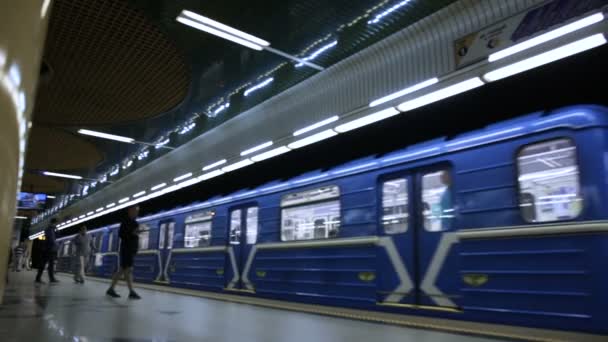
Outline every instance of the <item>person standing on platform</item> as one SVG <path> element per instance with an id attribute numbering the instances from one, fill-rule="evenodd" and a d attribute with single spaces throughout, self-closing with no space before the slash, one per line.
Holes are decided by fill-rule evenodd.
<path id="1" fill-rule="evenodd" d="M 87 228 L 84 224 L 80 228 L 79 233 L 74 237 L 73 242 L 75 247 L 74 260 L 75 269 L 74 270 L 74 282 L 84 284 L 85 276 L 85 268 L 88 262 L 91 252 L 94 248 L 92 245 L 92 241 L 90 237 L 87 233 Z"/>
<path id="2" fill-rule="evenodd" d="M 14 271 L 19 272 L 21 271 L 21 267 L 23 262 L 23 258 L 25 251 L 25 246 L 24 242 L 19 242 L 15 248 L 14 253 Z"/>
<path id="3" fill-rule="evenodd" d="M 130 292 L 129 297 L 131 299 L 138 299 L 142 298 L 133 290 L 133 268 L 134 258 L 137 253 L 139 245 L 139 225 L 136 219 L 139 212 L 139 206 L 132 206 L 127 209 L 127 214 L 125 218 L 122 222 L 119 229 L 119 236 L 121 240 L 120 251 L 120 269 L 113 275 L 111 285 L 106 294 L 114 298 L 121 297 L 115 290 L 115 287 L 120 278 L 124 276 Z"/>
<path id="4" fill-rule="evenodd" d="M 43 259 L 38 271 L 35 282 L 38 283 L 43 283 L 41 277 L 44 271 L 46 264 L 48 264 L 48 268 L 49 280 L 52 283 L 58 283 L 59 281 L 55 278 L 54 274 L 55 260 L 57 256 L 57 248 L 56 237 L 55 233 L 57 220 L 56 218 L 52 218 L 49 226 L 45 230 L 45 236 L 43 252 Z"/>

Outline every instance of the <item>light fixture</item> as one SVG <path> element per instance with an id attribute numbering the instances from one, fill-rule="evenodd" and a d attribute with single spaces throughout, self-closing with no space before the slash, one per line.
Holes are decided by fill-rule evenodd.
<path id="1" fill-rule="evenodd" d="M 156 185 L 150 188 L 152 189 L 149 190 L 154 191 L 161 188 L 165 187 L 168 184 L 164 183 L 162 183 L 157 185 Z"/>
<path id="2" fill-rule="evenodd" d="M 293 134 L 293 136 L 298 136 L 302 134 L 306 133 L 315 129 L 336 121 L 339 120 L 339 116 L 336 115 L 331 117 L 313 124 L 298 130 L 296 130 Z"/>
<path id="3" fill-rule="evenodd" d="M 47 198 L 50 199 L 55 199 L 56 197 L 52 195 L 47 195 Z"/>
<path id="4" fill-rule="evenodd" d="M 606 39 L 603 34 L 599 33 L 545 52 L 523 60 L 497 69 L 489 72 L 484 75 L 483 78 L 490 82 L 498 80 L 526 71 L 555 61 L 583 52 L 602 45 L 606 43 Z"/>
<path id="5" fill-rule="evenodd" d="M 275 79 L 272 77 L 270 77 L 259 83 L 249 88 L 244 91 L 244 96 L 246 97 L 253 92 L 254 92 L 270 84 Z"/>
<path id="6" fill-rule="evenodd" d="M 180 16 L 176 17 L 176 21 L 194 28 L 214 35 L 236 43 L 255 50 L 262 51 L 263 47 L 249 41 L 232 35 L 203 24 L 194 20 Z"/>
<path id="7" fill-rule="evenodd" d="M 95 212 L 100 212 L 104 210 L 104 208 L 102 207 L 97 209 L 96 208 Z"/>
<path id="8" fill-rule="evenodd" d="M 254 161 L 257 162 L 277 156 L 285 153 L 290 151 L 290 149 L 289 148 L 285 146 L 281 146 L 272 150 L 256 155 L 250 158 Z"/>
<path id="9" fill-rule="evenodd" d="M 173 179 L 174 182 L 178 182 L 185 179 L 189 178 L 194 174 L 192 173 L 188 173 L 177 177 Z"/>
<path id="10" fill-rule="evenodd" d="M 225 173 L 225 172 L 219 169 L 218 169 L 202 175 L 199 177 L 197 178 L 201 180 L 201 181 L 210 179 L 221 175 Z"/>
<path id="11" fill-rule="evenodd" d="M 246 150 L 241 152 L 240 155 L 243 156 L 248 155 L 255 152 L 265 148 L 273 145 L 273 143 L 272 141 L 268 141 L 261 144 Z"/>
<path id="12" fill-rule="evenodd" d="M 106 208 L 111 208 L 115 206 L 117 204 L 113 203 L 109 203 L 111 204 L 106 205 Z"/>
<path id="13" fill-rule="evenodd" d="M 141 191 L 133 195 L 134 198 L 140 197 L 141 196 L 147 193 L 145 192 L 147 191 Z"/>
<path id="14" fill-rule="evenodd" d="M 78 219 L 82 219 L 86 217 L 86 215 L 82 215 L 78 217 Z"/>
<path id="15" fill-rule="evenodd" d="M 370 103 L 368 107 L 374 107 L 392 100 L 406 95 L 427 87 L 438 83 L 438 78 L 432 78 L 425 81 L 421 82 L 399 91 L 383 97 L 375 100 Z"/>
<path id="16" fill-rule="evenodd" d="M 116 135 L 100 132 L 90 130 L 86 129 L 79 129 L 78 132 L 80 134 L 97 137 L 100 138 L 117 141 L 127 143 L 133 143 L 136 141 L 132 138 Z"/>
<path id="17" fill-rule="evenodd" d="M 41 174 L 48 176 L 64 178 L 72 179 L 76 179 L 79 180 L 84 178 L 80 176 L 67 174 L 59 173 L 45 171 Z"/>
<path id="18" fill-rule="evenodd" d="M 225 172 L 229 172 L 248 166 L 254 163 L 254 162 L 249 159 L 245 159 L 238 162 L 234 163 L 222 168 L 221 170 Z"/>
<path id="19" fill-rule="evenodd" d="M 26 220 L 27 218 L 28 217 L 22 216 L 15 216 L 15 219 Z"/>
<path id="20" fill-rule="evenodd" d="M 390 7 L 384 11 L 374 16 L 374 19 L 368 21 L 367 23 L 370 24 L 375 24 L 381 21 L 382 19 L 398 9 L 404 6 L 413 0 L 402 0 L 402 1 Z"/>
<path id="21" fill-rule="evenodd" d="M 397 106 L 397 109 L 402 112 L 406 112 L 441 100 L 476 88 L 481 86 L 485 83 L 478 77 L 474 77 L 432 92 L 404 102 Z"/>
<path id="22" fill-rule="evenodd" d="M 86 214 L 88 216 L 89 216 L 94 214 L 94 211 L 91 211 Z"/>
<path id="23" fill-rule="evenodd" d="M 304 61 L 309 61 L 314 59 L 320 55 L 322 53 L 331 48 L 336 46 L 338 43 L 337 39 L 334 41 L 329 43 L 321 47 L 307 57 L 303 58 Z M 296 64 L 295 67 L 298 68 L 304 65 L 305 64 L 301 62 L 301 63 Z"/>
<path id="24" fill-rule="evenodd" d="M 384 119 L 391 117 L 400 113 L 399 111 L 392 107 L 390 107 L 385 109 L 378 112 L 373 113 L 338 126 L 334 128 L 337 132 L 341 133 L 349 131 L 366 125 L 371 124 Z"/>
<path id="25" fill-rule="evenodd" d="M 170 141 L 170 140 L 171 139 L 167 138 L 155 144 L 155 148 L 158 149 L 165 147 Z"/>
<path id="26" fill-rule="evenodd" d="M 216 115 L 228 108 L 230 107 L 230 103 L 229 102 L 220 106 L 214 110 L 213 114 Z"/>
<path id="27" fill-rule="evenodd" d="M 226 36 L 230 36 L 233 38 L 238 38 L 239 40 L 243 40 L 249 43 L 258 46 L 260 50 L 262 46 L 269 46 L 270 43 L 262 39 L 241 31 L 221 23 L 188 10 L 183 10 L 178 20 L 182 16 L 184 16 L 194 20 L 199 23 L 204 25 L 208 28 L 213 28 L 218 30 L 222 35 L 217 34 L 208 30 L 203 30 L 206 32 L 217 35 L 223 38 L 238 42 L 232 39 L 227 38 Z"/>
<path id="28" fill-rule="evenodd" d="M 223 159 L 205 166 L 204 166 L 202 170 L 205 171 L 224 164 L 228 161 L 225 159 Z"/>
<path id="29" fill-rule="evenodd" d="M 303 147 L 317 142 L 326 139 L 330 138 L 336 135 L 337 135 L 337 133 L 330 129 L 323 131 L 307 137 L 288 144 L 289 149 L 295 149 Z"/>
<path id="30" fill-rule="evenodd" d="M 120 204 L 121 204 L 129 200 L 129 197 L 126 197 L 121 199 L 117 202 Z"/>
<path id="31" fill-rule="evenodd" d="M 490 63 L 512 55 L 541 44 L 589 26 L 601 21 L 604 19 L 603 13 L 596 13 L 571 23 L 535 37 L 497 52 L 492 54 L 487 58 Z"/>

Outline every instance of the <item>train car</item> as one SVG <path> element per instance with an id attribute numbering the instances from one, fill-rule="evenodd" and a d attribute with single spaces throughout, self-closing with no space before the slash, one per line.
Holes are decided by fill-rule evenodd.
<path id="1" fill-rule="evenodd" d="M 314 171 L 287 181 L 279 181 L 207 201 L 141 218 L 140 250 L 133 269 L 136 281 L 170 286 L 332 306 L 540 328 L 608 333 L 608 317 L 602 311 L 608 304 L 608 272 L 604 271 L 608 255 L 607 192 L 608 108 L 593 106 L 576 106 L 548 112 L 538 112 L 455 137 L 437 139 L 388 154 L 372 156 L 327 170 Z M 117 225 L 91 232 L 100 240 L 103 265 L 95 267 L 93 273 L 107 278 L 118 264 Z"/>

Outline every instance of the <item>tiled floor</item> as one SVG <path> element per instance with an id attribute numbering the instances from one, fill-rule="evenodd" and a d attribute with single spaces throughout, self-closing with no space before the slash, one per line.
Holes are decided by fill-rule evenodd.
<path id="1" fill-rule="evenodd" d="M 270 342 L 275 341 L 304 342 L 331 341 L 366 342 L 415 341 L 426 342 L 497 341 L 492 339 L 459 335 L 387 325 L 272 309 L 141 289 L 137 290 L 144 299 L 140 301 L 131 301 L 125 298 L 127 288 L 121 286 L 116 289 L 124 296 L 118 299 L 111 299 L 103 295 L 108 284 L 90 280 L 84 285 L 74 284 L 70 278 L 60 276 L 61 284 L 34 286 L 34 272 L 10 273 L 11 281 L 5 294 L 4 303 L 0 308 L 0 342 L 17 341 L 35 342 L 40 341 L 107 341 L 122 342 L 209 341 Z"/>

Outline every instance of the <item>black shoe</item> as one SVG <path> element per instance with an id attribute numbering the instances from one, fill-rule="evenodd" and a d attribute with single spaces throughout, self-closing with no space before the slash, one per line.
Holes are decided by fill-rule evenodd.
<path id="1" fill-rule="evenodd" d="M 39 279 L 36 279 L 35 282 L 37 284 L 45 284 L 45 282 Z"/>
<path id="2" fill-rule="evenodd" d="M 58 283 L 60 282 L 56 279 L 53 279 L 48 282 L 52 283 Z"/>
<path id="3" fill-rule="evenodd" d="M 120 295 L 116 293 L 114 289 L 111 288 L 106 291 L 106 295 L 107 295 L 114 298 L 119 298 L 120 296 Z"/>
<path id="4" fill-rule="evenodd" d="M 129 295 L 129 299 L 138 300 L 142 298 L 136 293 L 137 292 L 131 291 Z"/>

